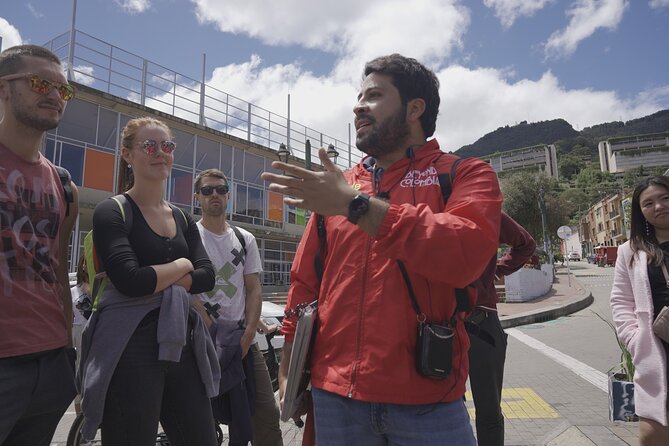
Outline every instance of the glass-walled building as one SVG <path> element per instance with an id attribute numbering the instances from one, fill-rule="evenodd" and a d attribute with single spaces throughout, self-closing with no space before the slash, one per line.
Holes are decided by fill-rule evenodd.
<path id="1" fill-rule="evenodd" d="M 120 131 L 132 117 L 152 115 L 166 122 L 170 127 L 177 145 L 172 172 L 167 184 L 166 199 L 197 216 L 199 212 L 198 204 L 193 197 L 193 182 L 199 171 L 215 167 L 223 171 L 229 179 L 232 192 L 227 214 L 232 223 L 243 227 L 256 235 L 263 263 L 262 283 L 265 287 L 281 289 L 289 285 L 289 272 L 298 242 L 308 217 L 305 210 L 284 205 L 281 195 L 267 190 L 267 186 L 260 176 L 263 171 L 272 171 L 271 162 L 277 159 L 275 152 L 255 144 L 170 116 L 149 109 L 118 98 L 110 99 L 87 87 L 79 85 L 78 97 L 69 103 L 59 127 L 48 132 L 43 153 L 52 161 L 68 169 L 79 188 L 80 216 L 72 245 L 80 248 L 71 251 L 70 266 L 71 271 L 82 253 L 84 235 L 91 229 L 93 210 L 98 202 L 116 193 L 116 177 L 120 155 Z"/>
<path id="2" fill-rule="evenodd" d="M 173 169 L 166 188 L 166 199 L 197 217 L 199 210 L 193 196 L 193 180 L 200 171 L 211 168 L 221 169 L 229 179 L 231 191 L 227 214 L 232 223 L 244 227 L 256 236 L 263 261 L 262 283 L 266 291 L 286 289 L 289 283 L 289 273 L 298 243 L 309 215 L 304 209 L 285 206 L 282 195 L 270 192 L 259 174 L 270 170 L 280 144 L 285 144 L 292 153 L 291 163 L 320 167 L 316 150 L 309 154 L 307 147 L 331 146 L 339 156 L 334 161 L 344 169 L 359 161 L 360 154 L 351 151 L 351 125 L 347 123 L 348 142 L 329 136 L 225 92 L 208 82 L 204 62 L 200 80 L 186 76 L 73 28 L 43 45 L 60 57 L 68 71 L 68 78 L 78 89 L 76 98 L 69 103 L 59 127 L 47 133 L 43 153 L 55 163 L 68 169 L 80 190 L 80 213 L 71 247 L 70 270 L 74 269 L 82 248 L 84 236 L 91 228 L 93 211 L 97 203 L 116 193 L 116 179 L 119 159 L 120 131 L 131 118 L 149 115 L 162 119 L 171 129 L 177 144 Z"/>

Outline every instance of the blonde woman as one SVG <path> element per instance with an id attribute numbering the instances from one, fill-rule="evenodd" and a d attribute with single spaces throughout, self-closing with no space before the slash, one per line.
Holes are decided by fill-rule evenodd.
<path id="1" fill-rule="evenodd" d="M 640 417 L 640 446 L 669 445 L 668 409 L 667 391 L 669 377 L 667 359 L 669 345 L 653 334 L 652 327 L 653 322 L 663 308 L 669 305 L 669 279 L 665 278 L 666 268 L 669 263 L 669 177 L 651 177 L 639 184 L 633 193 L 631 209 L 631 227 L 630 240 L 618 248 L 611 299 L 612 313 L 618 336 L 631 353 L 636 370 L 634 376 L 634 394 L 636 414 Z"/>
<path id="2" fill-rule="evenodd" d="M 156 429 L 160 421 L 172 445 L 217 445 L 215 430 L 209 398 L 217 394 L 220 372 L 211 341 L 199 316 L 189 305 L 190 293 L 201 293 L 214 287 L 214 271 L 201 241 L 198 229 L 192 218 L 163 199 L 166 181 L 170 175 L 176 147 L 168 127 L 162 121 L 147 117 L 130 120 L 123 130 L 119 186 L 126 193 L 99 203 L 93 215 L 93 237 L 96 250 L 109 281 L 84 334 L 84 365 L 82 371 L 84 425 L 82 429 L 83 439 L 91 439 L 100 423 L 105 446 L 128 445 L 155 445 Z"/>

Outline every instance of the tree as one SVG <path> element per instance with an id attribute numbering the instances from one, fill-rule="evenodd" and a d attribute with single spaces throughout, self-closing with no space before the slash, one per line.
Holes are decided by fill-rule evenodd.
<path id="1" fill-rule="evenodd" d="M 585 192 L 588 196 L 591 204 L 620 189 L 620 185 L 614 181 L 616 180 L 610 172 L 602 172 L 599 168 L 594 165 L 590 165 L 581 170 L 577 176 L 575 183 L 577 188 Z"/>
<path id="2" fill-rule="evenodd" d="M 545 211 L 547 236 L 552 240 L 556 241 L 557 228 L 568 222 L 568 216 L 558 194 L 558 184 L 556 180 L 542 173 L 524 171 L 509 175 L 501 179 L 500 183 L 504 198 L 503 208 L 511 217 L 528 230 L 535 239 L 538 245 L 542 247 L 543 233 L 541 211 L 539 207 L 539 199 L 542 193 Z"/>
<path id="3" fill-rule="evenodd" d="M 572 180 L 572 178 L 582 170 L 585 166 L 583 160 L 573 155 L 565 154 L 560 157 L 558 163 L 558 167 L 560 176 L 568 180 Z"/>
<path id="4" fill-rule="evenodd" d="M 584 190 L 576 188 L 568 188 L 559 193 L 559 200 L 564 209 L 565 213 L 568 217 L 572 226 L 577 224 L 582 213 L 586 211 L 591 205 L 590 197 Z"/>

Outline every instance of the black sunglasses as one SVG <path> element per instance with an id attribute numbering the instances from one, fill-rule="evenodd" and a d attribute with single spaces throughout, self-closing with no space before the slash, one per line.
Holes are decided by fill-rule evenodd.
<path id="1" fill-rule="evenodd" d="M 199 191 L 202 195 L 207 196 L 212 195 L 214 191 L 216 191 L 218 195 L 223 195 L 228 193 L 229 189 L 227 185 L 221 185 L 217 186 L 205 186 L 201 187 Z"/>

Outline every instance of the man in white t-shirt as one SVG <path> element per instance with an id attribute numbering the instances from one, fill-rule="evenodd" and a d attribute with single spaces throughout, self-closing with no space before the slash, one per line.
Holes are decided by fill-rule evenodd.
<path id="1" fill-rule="evenodd" d="M 274 395 L 268 370 L 262 354 L 254 341 L 262 306 L 261 288 L 259 275 L 262 270 L 262 264 L 255 238 L 252 234 L 241 228 L 236 228 L 244 241 L 244 247 L 232 227 L 226 222 L 226 210 L 230 196 L 228 182 L 222 171 L 215 169 L 209 169 L 202 172 L 197 176 L 194 187 L 196 200 L 201 204 L 202 218 L 197 224 L 204 245 L 216 271 L 216 284 L 212 291 L 198 295 L 211 320 L 243 321 L 245 329 L 241 339 L 242 358 L 250 351 L 253 356 L 256 386 L 255 410 L 253 418 L 254 442 L 255 446 L 283 445 L 279 425 L 279 410 Z"/>

